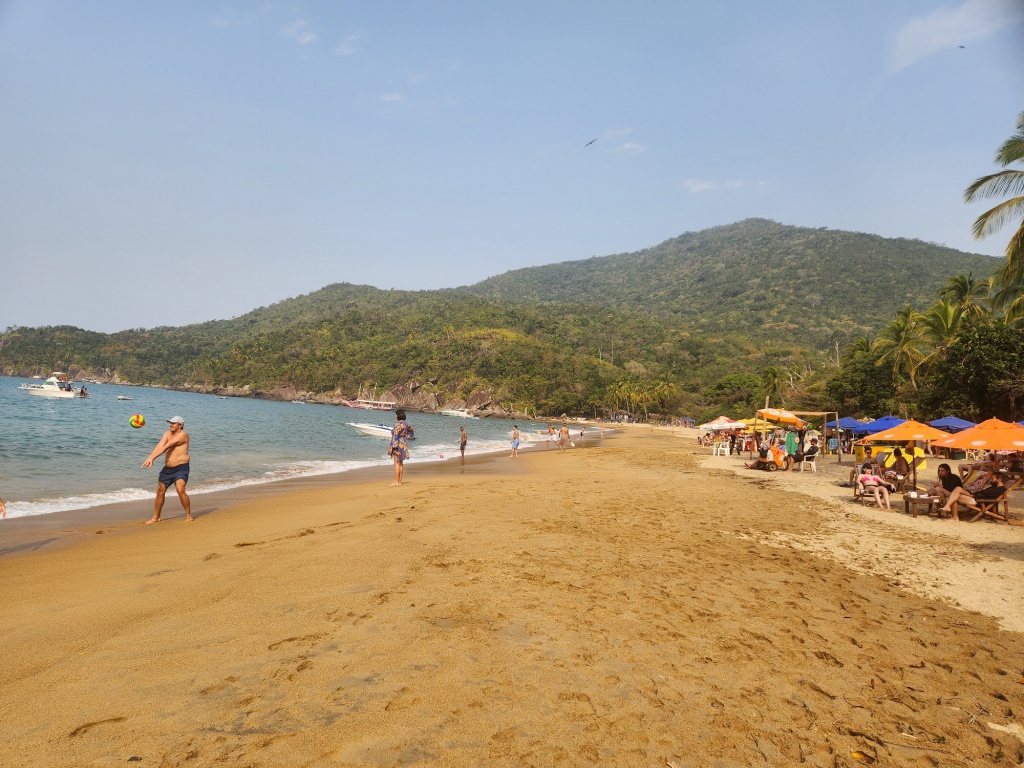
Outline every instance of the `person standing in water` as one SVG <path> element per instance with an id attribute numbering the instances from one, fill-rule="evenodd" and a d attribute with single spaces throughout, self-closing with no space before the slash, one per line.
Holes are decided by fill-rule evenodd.
<path id="1" fill-rule="evenodd" d="M 193 522 L 190 507 L 190 500 L 186 492 L 186 486 L 190 473 L 189 436 L 184 430 L 184 419 L 180 416 L 175 416 L 167 420 L 168 429 L 149 456 L 142 464 L 143 468 L 150 468 L 158 455 L 164 454 L 165 464 L 159 473 L 154 515 L 146 524 L 154 524 L 159 522 L 167 488 L 174 485 L 185 513 L 185 522 Z"/>
<path id="2" fill-rule="evenodd" d="M 468 441 L 468 436 L 464 426 L 460 426 L 460 437 L 459 446 L 461 457 L 464 458 L 466 446 Z"/>
<path id="3" fill-rule="evenodd" d="M 411 429 L 406 422 L 406 412 L 402 409 L 396 409 L 396 423 L 392 430 L 391 443 L 388 450 L 388 455 L 393 458 L 395 475 L 395 480 L 391 486 L 401 486 L 404 472 L 404 461 L 409 458 L 408 441 Z"/>
<path id="4" fill-rule="evenodd" d="M 512 449 L 511 451 L 510 458 L 516 458 L 518 455 L 518 449 L 520 441 L 520 434 L 517 425 L 514 425 L 511 444 Z"/>

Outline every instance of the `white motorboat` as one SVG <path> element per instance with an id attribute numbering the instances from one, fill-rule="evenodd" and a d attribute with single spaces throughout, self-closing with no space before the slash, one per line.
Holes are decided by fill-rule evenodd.
<path id="1" fill-rule="evenodd" d="M 367 410 L 388 411 L 394 410 L 396 403 L 395 401 L 383 401 L 367 399 L 346 400 L 342 399 L 340 404 L 352 408 Z"/>
<path id="2" fill-rule="evenodd" d="M 83 387 L 76 389 L 63 372 L 53 372 L 51 376 L 41 383 L 21 384 L 19 388 L 31 395 L 55 398 L 89 397 L 87 390 Z"/>
<path id="3" fill-rule="evenodd" d="M 441 410 L 440 413 L 442 415 L 472 419 L 478 419 L 479 417 L 474 415 L 467 409 L 449 409 Z"/>
<path id="4" fill-rule="evenodd" d="M 348 423 L 348 425 L 362 434 L 369 436 L 391 439 L 392 433 L 392 426 L 381 424 L 355 423 Z M 414 430 L 410 425 L 408 439 L 411 440 L 415 439 Z"/>
<path id="5" fill-rule="evenodd" d="M 115 398 L 120 401 L 130 401 L 134 399 L 130 396 L 124 395 L 119 395 Z"/>

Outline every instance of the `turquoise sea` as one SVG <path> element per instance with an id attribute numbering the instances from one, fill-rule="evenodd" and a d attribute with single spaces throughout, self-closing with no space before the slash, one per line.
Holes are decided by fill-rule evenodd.
<path id="1" fill-rule="evenodd" d="M 343 472 L 363 467 L 390 465 L 386 439 L 363 436 L 347 424 L 351 422 L 394 424 L 394 414 L 323 405 L 228 398 L 151 388 L 87 384 L 91 398 L 53 399 L 29 395 L 18 388 L 26 379 L 0 377 L 0 495 L 7 503 L 9 518 L 84 508 L 128 500 L 152 498 L 162 458 L 149 470 L 140 467 L 166 428 L 165 419 L 180 414 L 191 437 L 190 493 L 200 493 L 303 476 Z M 459 426 L 465 426 L 470 436 L 466 455 L 509 451 L 512 423 L 505 420 L 474 419 L 410 413 L 407 420 L 415 428 L 416 440 L 410 444 L 410 463 L 458 459 Z M 520 450 L 543 446 L 536 432 L 547 428 L 542 424 L 520 422 L 519 427 L 526 441 Z M 129 418 L 139 412 L 148 422 L 140 429 L 131 428 Z M 132 397 L 129 401 L 117 400 L 118 395 Z"/>

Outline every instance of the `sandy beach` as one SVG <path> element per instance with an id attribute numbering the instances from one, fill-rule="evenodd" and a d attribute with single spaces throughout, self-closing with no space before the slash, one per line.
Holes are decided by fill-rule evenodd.
<path id="1" fill-rule="evenodd" d="M 520 459 L 479 462 L 471 472 L 407 470 L 405 487 L 389 488 L 390 469 L 342 483 L 263 493 L 212 509 L 186 525 L 173 498 L 157 527 L 126 521 L 65 537 L 61 546 L 24 547 L 0 557 L 0 695 L 5 740 L 0 766 L 155 765 L 319 766 L 480 765 L 591 766 L 918 766 L 1019 765 L 1024 759 L 1024 528 L 989 523 L 961 524 L 863 508 L 834 482 L 850 465 L 803 474 L 746 472 L 735 457 L 711 457 L 680 432 L 641 428 L 589 450 L 524 452 Z"/>

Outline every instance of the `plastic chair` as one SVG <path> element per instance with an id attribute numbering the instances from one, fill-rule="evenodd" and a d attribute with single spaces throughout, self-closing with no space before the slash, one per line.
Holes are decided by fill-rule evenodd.
<path id="1" fill-rule="evenodd" d="M 815 461 L 817 454 L 809 457 L 805 457 L 800 463 L 800 472 L 803 472 L 809 466 L 810 470 L 814 473 L 816 473 L 816 463 Z"/>
<path id="2" fill-rule="evenodd" d="M 713 448 L 713 455 L 721 455 L 726 456 L 730 455 L 729 449 L 729 445 L 728 441 L 720 442 L 716 441 Z"/>

